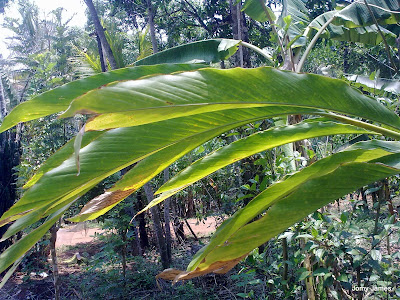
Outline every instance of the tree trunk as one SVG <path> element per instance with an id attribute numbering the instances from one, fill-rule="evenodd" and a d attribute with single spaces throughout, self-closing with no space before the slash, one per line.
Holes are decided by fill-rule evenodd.
<path id="1" fill-rule="evenodd" d="M 3 88 L 1 76 L 0 77 L 0 119 L 2 119 L 6 116 L 7 112 L 6 103 L 4 94 L 4 90 Z"/>
<path id="2" fill-rule="evenodd" d="M 50 248 L 51 254 L 53 273 L 53 280 L 55 291 L 55 299 L 58 300 L 60 299 L 60 291 L 59 286 L 60 288 L 59 279 L 58 266 L 56 250 L 55 246 L 56 244 L 57 235 L 58 227 L 56 222 L 51 228 Z"/>
<path id="3" fill-rule="evenodd" d="M 235 12 L 236 18 L 233 16 L 234 19 L 236 19 L 237 28 L 237 38 L 238 40 L 242 40 L 242 29 L 241 10 L 241 1 L 239 1 L 236 5 L 236 14 Z M 244 64 L 243 50 L 243 46 L 241 45 L 239 45 L 239 66 L 243 68 Z"/>
<path id="4" fill-rule="evenodd" d="M 157 43 L 156 39 L 155 30 L 154 20 L 155 12 L 154 14 L 153 6 L 151 0 L 146 0 L 148 17 L 148 21 L 150 32 L 151 41 L 152 43 L 153 53 L 157 53 L 158 51 Z"/>
<path id="5" fill-rule="evenodd" d="M 134 239 L 132 240 L 131 244 L 133 255 L 137 256 L 141 256 L 143 255 L 143 251 L 141 245 L 138 231 L 135 220 L 133 220 L 131 226 L 130 225 L 130 230 L 132 230 L 134 235 Z"/>
<path id="6" fill-rule="evenodd" d="M 314 285 L 314 277 L 311 275 L 304 280 L 306 286 L 307 296 L 309 300 L 314 300 L 316 299 Z M 311 255 L 310 253 L 305 253 L 305 257 L 303 263 L 303 267 L 306 268 L 312 275 L 312 271 L 313 267 L 312 264 Z M 301 237 L 300 242 L 300 247 L 303 248 L 305 247 L 305 239 Z"/>
<path id="7" fill-rule="evenodd" d="M 134 218 L 135 214 L 134 204 L 133 202 L 130 206 L 125 208 L 124 211 L 130 218 L 132 218 L 127 230 L 124 235 L 126 237 L 128 232 L 131 231 L 133 232 L 133 239 L 130 239 L 130 244 L 129 242 L 132 252 L 133 256 L 140 256 L 144 253 L 142 253 L 138 231 L 136 226 L 136 222 Z"/>
<path id="8" fill-rule="evenodd" d="M 92 0 L 84 0 L 87 5 L 95 27 L 96 32 L 99 37 L 101 43 L 104 48 L 107 58 L 110 64 L 112 69 L 117 69 L 118 67 L 113 54 L 110 46 L 106 38 L 104 31 L 104 29 L 101 24 L 96 10 L 93 4 Z"/>
<path id="9" fill-rule="evenodd" d="M 164 212 L 165 230 L 166 246 L 167 250 L 167 254 L 169 262 L 172 262 L 171 242 L 170 220 L 170 198 L 168 198 L 164 200 Z M 164 182 L 167 182 L 169 179 L 169 168 L 167 167 L 164 171 Z"/>
<path id="10" fill-rule="evenodd" d="M 100 61 L 101 67 L 102 72 L 106 72 L 107 70 L 104 58 L 103 51 L 103 47 L 100 40 L 99 36 L 96 32 L 96 38 L 98 49 Z"/>
<path id="11" fill-rule="evenodd" d="M 238 2 L 238 4 L 234 5 L 234 1 L 230 0 L 231 17 L 232 23 L 232 30 L 234 39 L 242 40 L 248 43 L 248 29 L 245 20 L 245 16 L 243 12 L 241 12 L 241 1 Z M 240 45 L 239 50 L 233 57 L 235 66 L 250 68 L 251 66 L 249 49 L 244 47 Z"/>
<path id="12" fill-rule="evenodd" d="M 146 230 L 146 226 L 145 215 L 143 212 L 142 214 L 140 214 L 136 217 L 138 222 L 139 231 L 140 239 L 140 245 L 143 250 L 149 246 L 149 242 Z M 143 203 L 142 192 L 138 190 L 137 195 L 137 202 L 136 211 L 141 211 L 145 206 L 144 201 Z"/>
<path id="13" fill-rule="evenodd" d="M 285 281 L 287 281 L 288 277 L 288 262 L 287 264 L 288 258 L 288 247 L 287 238 L 284 238 L 281 240 L 282 244 L 282 250 L 284 263 L 283 264 L 283 272 L 282 279 Z"/>
<path id="14" fill-rule="evenodd" d="M 192 187 L 188 190 L 187 201 L 187 209 L 185 214 L 186 218 L 190 218 L 195 216 L 195 208 Z"/>
<path id="15" fill-rule="evenodd" d="M 373 192 L 371 195 L 374 200 L 376 200 L 373 202 L 377 202 L 378 200 L 378 205 L 377 205 L 375 218 L 374 223 L 374 229 L 373 233 L 375 236 L 378 232 L 378 225 L 380 213 L 381 205 L 381 203 L 383 196 L 382 190 L 377 191 L 379 192 Z M 377 198 L 377 193 L 379 193 L 379 195 Z"/>
<path id="16" fill-rule="evenodd" d="M 17 177 L 13 170 L 13 168 L 20 164 L 20 149 L 19 134 L 20 126 L 17 126 L 16 130 L 4 132 L 0 134 L 0 207 L 0 216 L 4 214 L 14 203 L 17 197 L 17 192 L 15 183 L 17 179 Z M 2 117 L 4 117 L 7 113 L 5 98 L 1 78 L 0 81 L 0 106 Z M 11 241 L 7 240 L 0 243 L 0 253 L 7 247 L 11 245 Z M 7 226 L 0 227 L 0 237 L 4 234 L 8 228 L 8 224 Z"/>
<path id="17" fill-rule="evenodd" d="M 188 189 L 187 200 L 187 209 L 185 213 L 186 218 L 190 218 L 194 216 L 195 214 L 195 209 L 193 195 L 193 186 L 192 186 Z M 192 164 L 192 155 L 193 154 L 189 153 L 189 165 Z M 185 203 L 184 202 L 183 207 L 185 207 Z"/>
<path id="18" fill-rule="evenodd" d="M 162 226 L 160 219 L 160 217 L 156 208 L 157 207 L 152 207 L 150 210 L 152 217 L 154 226 L 154 230 L 156 234 L 157 242 L 163 268 L 165 269 L 169 268 L 170 264 L 170 262 L 168 259 L 167 249 L 163 233 Z M 149 183 L 146 183 L 144 186 L 145 193 L 149 203 L 154 199 L 154 195 Z"/>

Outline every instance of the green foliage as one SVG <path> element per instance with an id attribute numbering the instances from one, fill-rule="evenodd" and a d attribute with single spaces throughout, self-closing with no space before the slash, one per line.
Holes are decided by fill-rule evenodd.
<path id="1" fill-rule="evenodd" d="M 202 143 L 219 133 L 214 130 L 221 126 L 229 126 L 236 127 L 254 120 L 266 118 L 272 109 L 268 107 L 264 108 L 250 109 L 237 108 L 229 111 L 211 112 L 146 124 L 145 126 L 126 127 L 118 130 L 104 131 L 94 140 L 96 147 L 85 147 L 94 151 L 80 151 L 81 174 L 76 177 L 77 171 L 73 156 L 66 160 L 61 167 L 54 169 L 37 179 L 35 186 L 26 192 L 19 202 L 2 217 L 3 223 L 20 218 L 21 214 L 26 216 L 21 219 L 23 224 L 30 224 L 40 216 L 46 216 L 54 213 L 50 219 L 57 217 L 73 202 L 76 197 L 82 195 L 91 187 L 113 173 L 154 152 L 163 151 L 166 146 L 175 144 L 177 148 L 182 139 L 210 131 L 210 135 Z M 187 91 L 192 90 L 197 93 L 198 100 L 191 97 L 193 103 L 201 103 L 205 101 L 230 102 L 234 93 L 236 99 L 242 94 L 243 104 L 265 100 L 259 104 L 267 104 L 272 100 L 272 104 L 282 104 L 291 105 L 299 111 L 297 107 L 302 107 L 321 109 L 330 109 L 336 111 L 369 118 L 373 120 L 380 121 L 395 128 L 400 128 L 398 117 L 372 100 L 356 93 L 341 82 L 322 77 L 294 74 L 265 68 L 250 70 L 242 70 L 238 69 L 220 71 L 209 69 L 172 75 L 180 79 L 170 86 L 168 97 L 163 101 L 180 106 L 186 102 L 181 94 L 182 88 Z M 288 219 L 288 223 L 278 228 L 269 236 L 263 236 L 258 243 L 262 243 L 313 210 L 343 194 L 371 181 L 371 176 L 352 182 L 337 194 L 327 192 L 330 198 L 325 195 L 321 195 L 321 200 L 300 214 Z M 80 105 L 77 110 L 74 104 L 70 105 L 69 111 L 82 111 L 82 109 L 100 112 L 111 112 L 119 110 L 117 106 L 104 103 L 104 108 L 94 108 L 90 103 L 91 92 L 79 98 Z M 163 76 L 157 76 L 153 78 L 143 80 L 144 85 L 139 81 L 141 88 L 147 86 L 152 95 L 162 99 L 163 95 L 157 85 L 169 86 L 167 82 L 163 84 Z M 247 85 L 243 78 L 251 76 L 253 84 L 259 85 L 261 89 L 265 89 L 267 84 L 272 87 L 267 95 L 261 94 L 255 90 L 245 92 L 243 84 Z M 377 172 L 377 179 L 396 173 L 397 169 L 392 169 L 372 164 L 364 170 Z M 254 243 L 245 247 L 239 233 L 240 248 L 236 247 L 229 258 L 234 259 L 244 255 L 254 247 Z M 349 181 L 344 175 L 352 172 L 359 172 L 359 167 L 365 167 L 356 163 L 353 167 L 349 165 L 349 171 L 345 168 L 337 174 L 347 182 Z M 175 150 L 171 145 L 169 150 L 172 155 L 171 162 L 185 154 L 188 150 Z M 395 132 L 381 129 L 358 121 L 357 125 L 396 136 Z M 252 211 L 242 224 L 243 226 L 267 207 L 262 208 Z M 180 124 L 203 124 L 189 132 Z M 219 254 L 205 262 L 205 266 L 210 266 L 215 262 L 221 261 Z M 145 134 L 150 131 L 158 134 L 158 141 L 155 145 L 151 137 Z M 103 149 L 107 149 L 108 154 L 116 157 L 103 161 Z M 23 247 L 28 247 L 36 239 L 31 235 L 25 238 L 29 242 Z M 65 181 L 68 173 L 68 184 L 61 187 L 57 180 Z M 317 187 L 324 182 L 322 177 L 317 177 L 315 183 Z M 134 103 L 136 110 L 142 103 L 137 96 Z M 125 85 L 127 90 L 132 91 L 134 81 L 127 86 L 125 82 L 120 84 Z M 197 87 L 199 82 L 207 85 L 207 89 L 202 90 Z M 298 197 L 300 201 L 295 212 L 304 205 L 302 198 Z M 107 87 L 93 92 L 107 93 Z M 389 150 L 393 146 L 383 144 L 379 146 Z M 224 239 L 225 235 L 219 232 L 216 236 L 220 239 Z M 43 186 L 47 192 L 43 193 L 36 186 Z M 171 116 L 165 115 L 168 119 L 178 112 L 171 110 Z M 121 153 L 126 153 L 124 161 L 120 161 Z M 316 168 L 320 164 L 315 164 L 305 174 Z M 292 181 L 302 177 L 300 172 L 297 177 L 291 177 Z M 123 139 L 123 145 L 112 142 Z M 339 157 L 350 156 L 351 150 Z M 44 231 L 50 223 L 46 222 L 42 227 Z M 170 99 L 174 93 L 181 98 Z M 381 156 L 369 156 L 367 161 Z M 310 93 L 316 87 L 319 93 Z M 143 163 L 146 167 L 151 156 Z M 171 81 L 169 76 L 164 76 L 165 80 Z M 266 218 L 262 218 L 257 224 L 261 224 Z M 119 92 L 116 96 L 123 97 L 123 93 Z M 306 191 L 300 188 L 299 195 Z M 292 84 L 292 90 L 288 89 L 288 84 Z M 99 96 L 95 105 L 99 107 Z M 319 96 L 311 99 L 310 94 Z M 191 268 L 196 268 L 198 264 L 194 263 Z M 136 150 L 132 149 L 132 145 L 137 145 Z M 84 136 L 83 144 L 88 143 Z M 87 167 L 94 163 L 95 168 Z M 147 101 L 145 107 L 152 104 Z M 260 231 L 256 225 L 254 230 Z M 144 182 L 151 179 L 150 175 Z M 343 99 L 343 93 L 348 97 Z M 103 162 L 100 168 L 98 162 Z M 2 256 L 9 255 L 7 251 Z M 86 97 L 90 102 L 85 103 Z M 192 149 L 199 145 L 192 145 Z M 153 103 L 158 105 L 159 100 Z M 31 197 L 36 200 L 32 203 Z M 100 203 L 104 200 L 99 197 Z M 129 153 L 125 147 L 130 148 Z M 159 171 L 154 171 L 154 176 Z M 59 164 L 63 160 L 57 160 Z M 279 113 L 282 114 L 281 107 Z M 64 159 L 64 154 L 60 156 Z M 226 252 L 223 257 L 227 257 Z"/>
<path id="2" fill-rule="evenodd" d="M 308 149 L 308 155 L 323 158 L 307 167 L 312 161 L 292 150 L 288 144 L 304 139 L 336 134 L 374 134 L 396 139 L 400 138 L 400 118 L 385 105 L 358 92 L 341 80 L 309 74 L 302 74 L 270 68 L 219 70 L 189 63 L 212 63 L 233 55 L 241 41 L 222 39 L 212 39 L 176 47 L 144 58 L 133 67 L 114 71 L 79 80 L 38 96 L 18 106 L 3 122 L 0 130 L 6 130 L 21 121 L 32 120 L 55 113 L 64 112 L 62 118 L 81 114 L 95 115 L 80 132 L 86 131 L 80 144 L 79 138 L 71 141 L 49 158 L 27 184 L 28 189 L 17 203 L 0 218 L 0 225 L 15 221 L 4 236 L 9 236 L 46 217 L 45 222 L 0 255 L 0 271 L 4 270 L 23 255 L 77 199 L 106 178 L 127 167 L 133 166 L 116 185 L 87 203 L 73 221 L 81 221 L 94 218 L 105 213 L 154 177 L 162 170 L 195 149 L 206 155 L 159 189 L 160 196 L 150 203 L 150 207 L 219 169 L 244 158 L 256 165 L 273 167 L 269 173 L 251 171 L 245 182 L 238 181 L 242 194 L 238 198 L 247 204 L 221 225 L 208 245 L 198 252 L 186 271 L 166 270 L 159 277 L 173 280 L 188 279 L 211 272 L 226 273 L 253 250 L 324 205 L 370 183 L 399 173 L 399 142 L 385 140 L 380 136 L 375 140 L 358 143 L 334 154 L 326 146 L 324 152 Z M 306 250 L 320 260 L 316 269 L 299 268 L 291 283 L 287 280 L 267 282 L 278 285 L 280 297 L 299 296 L 299 281 L 314 277 L 318 278 L 318 292 L 325 298 L 334 294 L 328 287 L 349 281 L 353 271 L 346 265 L 345 272 L 337 274 L 335 259 L 351 256 L 353 267 L 376 268 L 378 272 L 369 274 L 369 281 L 387 283 L 389 276 L 399 276 L 382 257 L 377 248 L 366 252 L 353 245 L 346 245 L 350 252 L 328 253 L 329 246 L 340 246 L 342 237 L 354 232 L 354 227 L 345 228 L 338 235 L 322 225 L 325 218 L 319 215 L 303 228 L 311 231 L 295 236 L 305 240 L 305 245 L 291 257 L 293 267 L 305 261 Z M 376 27 L 371 32 L 364 28 L 374 25 L 365 9 L 358 15 L 361 3 L 353 3 L 341 11 L 326 13 L 310 24 L 304 1 L 285 1 L 285 12 L 277 22 L 281 29 L 275 38 L 290 41 L 280 50 L 283 57 L 290 48 L 300 48 L 312 37 L 319 37 L 311 28 L 319 29 L 330 21 L 340 40 L 368 42 L 374 33 L 375 44 L 380 42 Z M 248 124 L 257 124 L 262 130 L 241 136 L 239 130 L 229 133 L 235 137 L 238 131 L 240 139 L 211 153 L 200 146 L 221 134 L 240 128 Z M 306 113 L 312 119 L 297 125 L 261 126 L 268 119 Z M 256 298 L 255 291 L 249 287 L 260 283 L 251 270 L 232 279 L 244 283 L 244 292 L 236 294 L 239 298 Z M 244 9 L 260 21 L 265 21 L 267 7 L 260 12 L 258 1 L 246 1 Z M 123 242 L 113 241 L 104 249 L 112 264 L 117 262 L 116 249 L 125 247 L 126 237 L 123 232 Z M 373 8 L 373 13 L 382 25 L 397 23 L 397 15 Z M 55 66 L 42 52 L 37 58 L 44 67 L 39 74 L 47 78 Z M 253 252 L 247 259 L 248 264 L 269 259 L 266 255 Z M 368 40 L 352 34 L 346 35 L 347 30 L 352 32 L 365 30 Z M 342 224 L 348 224 L 350 215 L 345 213 L 339 217 Z M 275 147 L 280 146 L 285 154 L 294 152 L 294 157 L 283 157 Z M 99 264 L 104 256 L 99 256 L 93 271 L 107 267 Z M 289 170 L 294 171 L 295 160 L 299 164 L 298 172 L 284 177 Z M 227 202 L 237 192 L 224 194 L 221 199 Z M 124 226 L 116 221 L 111 224 L 125 232 Z M 328 58 L 339 66 L 337 55 Z M 270 264 L 273 273 L 282 265 Z M 111 279 L 117 281 L 118 273 L 110 272 Z M 245 163 L 237 173 L 247 173 Z M 389 10 L 398 10 L 397 5 L 388 5 Z M 366 256 L 373 262 L 363 265 Z M 180 64 L 150 65 L 163 62 Z M 308 54 L 306 50 L 298 70 Z M 315 115 L 325 117 L 313 121 Z M 328 52 L 322 44 L 321 53 Z M 212 188 L 217 186 L 209 179 Z M 118 47 L 122 44 L 117 41 L 114 46 Z M 375 221 L 374 235 L 378 227 Z"/>

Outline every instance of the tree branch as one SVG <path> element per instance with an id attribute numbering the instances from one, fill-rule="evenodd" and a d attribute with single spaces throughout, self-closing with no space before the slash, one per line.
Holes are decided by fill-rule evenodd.
<path id="1" fill-rule="evenodd" d="M 201 27 L 202 27 L 210 34 L 214 33 L 210 30 L 204 22 L 200 15 L 199 15 L 197 11 L 189 1 L 185 0 L 182 0 L 192 9 L 190 10 L 187 8 L 185 9 L 187 13 L 188 13 L 195 17 L 198 22 L 200 23 Z"/>
<path id="2" fill-rule="evenodd" d="M 382 32 L 376 19 L 374 14 L 373 14 L 372 10 L 366 0 L 364 0 L 364 4 L 365 4 L 374 22 L 377 27 L 379 33 L 383 41 L 385 47 L 386 53 L 387 51 L 388 58 L 392 66 L 395 70 L 397 73 L 398 71 L 398 69 L 395 63 L 394 62 L 390 52 L 390 48 L 388 44 L 387 43 L 386 39 Z"/>

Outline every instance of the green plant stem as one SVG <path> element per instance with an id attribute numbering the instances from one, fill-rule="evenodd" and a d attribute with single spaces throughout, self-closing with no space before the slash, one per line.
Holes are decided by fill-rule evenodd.
<path id="1" fill-rule="evenodd" d="M 317 40 L 320 36 L 334 19 L 336 18 L 336 15 L 330 19 L 321 27 L 313 38 L 308 46 L 305 51 L 298 65 L 297 64 L 296 72 L 300 72 L 304 64 L 307 57 L 311 51 L 315 44 Z"/>
<path id="2" fill-rule="evenodd" d="M 393 60 L 392 55 L 391 57 L 390 50 L 389 45 L 388 45 L 384 35 L 383 34 L 376 19 L 374 14 L 373 14 L 372 10 L 366 0 L 364 0 L 364 2 L 374 22 L 377 27 L 379 33 L 383 41 L 388 58 L 395 71 L 398 72 L 398 69 L 396 65 Z"/>
<path id="3" fill-rule="evenodd" d="M 333 113 L 330 112 L 325 114 L 321 113 L 320 115 L 321 115 L 350 124 L 359 127 L 376 132 L 389 137 L 393 138 L 397 140 L 400 140 L 400 132 L 398 132 L 388 129 L 371 124 L 354 119 L 344 116 Z"/>
<path id="4" fill-rule="evenodd" d="M 263 50 L 258 47 L 243 41 L 240 42 L 241 45 L 250 49 L 258 53 L 268 60 L 269 62 L 273 63 L 273 62 L 272 58 L 265 53 L 264 52 Z"/>

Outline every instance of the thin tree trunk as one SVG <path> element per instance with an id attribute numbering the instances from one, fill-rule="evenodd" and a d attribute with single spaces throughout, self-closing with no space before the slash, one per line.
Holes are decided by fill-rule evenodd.
<path id="1" fill-rule="evenodd" d="M 186 218 L 190 218 L 194 216 L 195 214 L 195 208 L 193 196 L 193 186 L 192 186 L 188 189 L 187 200 L 187 209 L 185 214 Z M 189 166 L 192 162 L 192 155 L 190 152 L 188 157 L 189 161 Z M 184 203 L 183 205 L 185 205 Z"/>
<path id="2" fill-rule="evenodd" d="M 314 300 L 316 299 L 314 285 L 314 277 L 311 275 L 304 280 L 305 282 L 308 300 Z M 310 272 L 312 273 L 312 269 L 311 256 L 308 252 L 307 254 L 306 252 L 305 257 L 303 264 L 304 268 L 305 268 Z M 304 248 L 305 246 L 305 239 L 303 238 L 300 239 L 300 244 L 301 248 Z"/>
<path id="3" fill-rule="evenodd" d="M 156 38 L 155 31 L 154 18 L 155 12 L 154 14 L 153 6 L 151 0 L 146 0 L 148 16 L 148 22 L 150 31 L 150 35 L 153 51 L 153 53 L 157 53 L 158 51 L 157 43 Z"/>
<path id="4" fill-rule="evenodd" d="M 288 258 L 288 247 L 287 238 L 284 238 L 280 241 L 282 242 L 282 246 L 283 260 L 284 260 L 283 265 L 283 273 L 282 278 L 285 282 L 288 278 L 288 262 L 287 264 Z"/>
<path id="5" fill-rule="evenodd" d="M 141 247 L 139 235 L 135 220 L 133 220 L 131 225 L 130 227 L 132 228 L 134 236 L 134 239 L 131 244 L 132 246 L 135 250 L 133 251 L 134 255 L 139 255 L 139 256 L 143 255 L 143 251 Z"/>
<path id="6" fill-rule="evenodd" d="M 362 200 L 363 205 L 362 203 L 362 205 L 364 210 L 367 211 L 369 211 L 369 208 L 367 198 L 365 194 L 365 189 L 363 188 L 360 189 Z"/>
<path id="7" fill-rule="evenodd" d="M 378 197 L 376 196 L 376 192 L 374 192 L 371 194 L 373 199 L 375 200 L 374 202 L 378 201 L 378 205 L 377 205 L 375 218 L 374 223 L 374 229 L 373 233 L 375 236 L 378 232 L 379 217 L 380 215 L 381 203 L 383 194 L 381 190 L 377 191 L 379 192 Z"/>
<path id="8" fill-rule="evenodd" d="M 195 240 L 195 241 L 199 241 L 199 240 L 195 233 L 188 222 L 186 218 L 185 221 L 185 222 L 189 230 L 193 236 Z"/>
<path id="9" fill-rule="evenodd" d="M 156 208 L 157 207 L 151 207 L 150 210 L 152 217 L 154 226 L 154 230 L 156 234 L 157 242 L 163 268 L 165 269 L 169 267 L 170 263 L 168 259 L 167 249 L 163 233 L 160 217 Z M 150 202 L 154 199 L 154 195 L 149 183 L 144 184 L 144 188 L 148 202 Z"/>
<path id="10" fill-rule="evenodd" d="M 124 282 L 124 287 L 126 284 L 126 276 L 127 264 L 126 260 L 127 252 L 127 239 L 126 232 L 125 230 L 122 234 L 122 239 L 123 243 L 121 251 L 122 265 L 123 274 Z"/>
<path id="11" fill-rule="evenodd" d="M 17 178 L 13 168 L 20 164 L 20 139 L 19 132 L 21 127 L 18 125 L 15 131 L 7 131 L 0 134 L 0 211 L 0 216 L 4 214 L 14 203 L 17 197 L 17 192 L 15 183 Z M 0 77 L 0 108 L 2 117 L 7 116 L 7 111 L 2 82 Z M 0 253 L 7 247 L 11 245 L 10 239 L 0 242 Z M 0 228 L 0 237 L 5 233 L 9 226 L 7 225 Z"/>
<path id="12" fill-rule="evenodd" d="M 140 242 L 138 231 L 136 226 L 136 222 L 133 218 L 135 215 L 134 203 L 132 203 L 132 205 L 124 209 L 125 213 L 129 215 L 132 219 L 125 234 L 125 238 L 130 230 L 133 232 L 133 236 L 134 238 L 130 240 L 130 246 L 132 250 L 133 255 L 138 256 L 138 255 L 142 255 L 142 251 L 141 247 Z"/>
<path id="13" fill-rule="evenodd" d="M 146 227 L 145 214 L 143 213 L 137 216 L 139 230 L 140 240 L 140 245 L 143 250 L 149 246 L 149 241 L 148 236 L 146 231 Z M 137 194 L 137 198 L 136 211 L 141 211 L 145 206 L 144 201 L 143 203 L 142 192 L 138 190 Z"/>
<path id="14" fill-rule="evenodd" d="M 241 1 L 239 1 L 236 6 L 236 16 L 237 28 L 237 32 L 238 40 L 242 40 L 242 31 L 241 12 Z M 243 68 L 244 64 L 243 52 L 243 48 L 242 45 L 239 45 L 239 66 Z"/>
<path id="15" fill-rule="evenodd" d="M 106 38 L 104 31 L 104 29 L 101 24 L 96 10 L 93 4 L 92 0 L 84 0 L 87 5 L 98 36 L 104 49 L 108 60 L 112 69 L 117 69 L 118 67 L 113 54 L 110 46 Z"/>
<path id="16" fill-rule="evenodd" d="M 53 280 L 55 291 L 55 299 L 58 300 L 60 299 L 60 287 L 59 276 L 56 249 L 55 247 L 56 243 L 58 227 L 56 222 L 51 228 L 50 248 L 51 254 L 53 273 Z"/>
<path id="17" fill-rule="evenodd" d="M 232 25 L 232 31 L 234 39 L 242 40 L 248 43 L 248 31 L 245 20 L 245 16 L 243 12 L 241 12 L 241 0 L 235 6 L 234 1 L 230 0 L 230 5 Z M 250 60 L 250 56 L 249 49 L 241 46 L 239 46 L 239 50 L 233 57 L 235 66 L 238 66 L 247 68 L 251 67 Z"/>
<path id="18" fill-rule="evenodd" d="M 102 72 L 106 72 L 107 70 L 104 58 L 103 52 L 103 48 L 98 34 L 96 32 L 96 40 L 97 42 L 99 55 L 101 67 Z"/>
<path id="19" fill-rule="evenodd" d="M 164 212 L 165 230 L 166 246 L 168 259 L 171 264 L 172 260 L 171 243 L 170 218 L 170 198 L 168 198 L 164 200 Z M 169 179 L 169 168 L 167 167 L 164 171 L 164 182 L 167 182 Z"/>
<path id="20" fill-rule="evenodd" d="M 5 102 L 4 90 L 3 88 L 1 76 L 0 77 L 0 118 L 1 120 L 7 115 L 6 100 Z"/>

